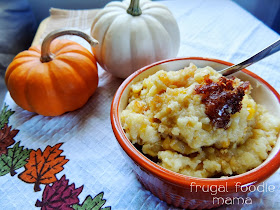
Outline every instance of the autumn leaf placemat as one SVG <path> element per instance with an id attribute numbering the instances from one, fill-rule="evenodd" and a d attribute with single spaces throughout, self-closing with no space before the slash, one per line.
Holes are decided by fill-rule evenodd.
<path id="1" fill-rule="evenodd" d="M 0 116 L 0 169 L 1 185 L 1 208 L 8 209 L 14 208 L 19 209 L 31 209 L 31 206 L 23 205 L 23 202 L 18 203 L 22 195 L 24 199 L 28 198 L 26 204 L 28 204 L 36 197 L 26 197 L 29 195 L 22 191 L 17 192 L 18 185 L 13 185 L 14 181 L 9 179 L 16 177 L 24 183 L 33 185 L 34 192 L 38 192 L 43 190 L 42 195 L 38 196 L 34 206 L 44 209 L 111 209 L 111 206 L 103 207 L 106 201 L 103 197 L 104 193 L 103 190 L 94 196 L 88 195 L 82 203 L 78 197 L 83 190 L 84 186 L 76 187 L 74 183 L 70 183 L 65 174 L 59 179 L 55 176 L 60 172 L 64 170 L 64 166 L 69 160 L 63 155 L 60 154 L 64 152 L 60 148 L 63 143 L 58 143 L 53 146 L 48 145 L 43 151 L 40 148 L 36 149 L 29 149 L 24 146 L 21 146 L 22 142 L 14 140 L 19 131 L 8 124 L 10 116 L 15 113 L 5 105 L 2 110 Z M 5 202 L 5 194 L 10 191 L 5 191 L 5 186 L 10 184 L 12 184 L 11 188 L 15 188 L 16 193 L 10 193 L 9 198 L 14 202 Z M 18 174 L 19 170 L 22 172 Z"/>

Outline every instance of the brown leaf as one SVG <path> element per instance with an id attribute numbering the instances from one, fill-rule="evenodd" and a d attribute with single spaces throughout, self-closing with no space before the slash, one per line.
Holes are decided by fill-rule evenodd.
<path id="1" fill-rule="evenodd" d="M 41 149 L 36 150 L 38 151 L 33 150 L 31 151 L 29 159 L 26 165 L 25 166 L 25 171 L 20 174 L 19 177 L 22 180 L 28 183 L 35 183 L 34 190 L 35 192 L 41 190 L 39 186 L 41 184 L 49 184 L 55 182 L 57 179 L 55 175 L 57 173 L 63 170 L 63 165 L 67 163 L 69 161 L 64 157 L 66 156 L 60 156 L 60 155 L 63 151 L 64 150 L 59 150 L 59 148 L 62 144 L 63 143 L 58 143 L 60 144 L 57 144 L 53 147 L 47 146 L 43 153 L 42 153 Z"/>
<path id="2" fill-rule="evenodd" d="M 17 133 L 20 131 L 16 129 L 11 130 L 12 126 L 8 127 L 8 126 L 6 123 L 3 128 L 0 131 L 0 157 L 3 154 L 7 154 L 7 147 L 8 147 L 16 142 L 15 141 L 13 138 L 17 135 Z"/>

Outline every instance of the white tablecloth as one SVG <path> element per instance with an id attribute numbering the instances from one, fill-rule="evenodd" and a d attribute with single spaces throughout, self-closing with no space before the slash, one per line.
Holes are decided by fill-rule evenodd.
<path id="1" fill-rule="evenodd" d="M 10 118 L 9 125 L 20 131 L 15 138 L 16 142 L 20 141 L 20 147 L 36 150 L 40 148 L 43 152 L 48 145 L 52 147 L 59 143 L 63 143 L 60 147 L 63 156 L 69 160 L 62 171 L 55 175 L 59 181 L 64 174 L 69 181 L 69 185 L 74 182 L 76 188 L 83 186 L 83 190 L 78 196 L 80 205 L 89 194 L 93 197 L 103 191 L 106 202 L 103 207 L 110 206 L 114 209 L 174 209 L 163 202 L 142 187 L 135 175 L 121 154 L 120 149 L 112 131 L 110 121 L 110 106 L 114 93 L 123 80 L 114 78 L 110 74 L 99 68 L 99 76 L 100 80 L 98 89 L 94 95 L 82 109 L 56 117 L 45 117 L 24 111 L 15 104 L 8 93 L 4 101 L 15 112 Z M 278 39 L 279 35 L 270 29 L 261 22 L 230 0 L 171 0 L 169 1 L 160 1 L 171 10 L 179 24 L 181 39 L 181 44 L 178 57 L 197 56 L 215 58 L 235 63 L 242 61 Z M 42 201 L 42 197 L 45 186 L 41 184 L 41 191 L 34 193 L 33 184 L 28 184 L 16 176 L 24 171 L 24 166 L 16 170 L 17 174 L 13 176 L 7 174 L 0 177 L 0 209 L 36 209 L 35 204 L 37 200 Z M 280 209 L 280 195 L 279 191 L 280 177 L 279 171 L 266 181 L 269 185 L 273 185 L 277 188 L 276 192 L 256 192 L 249 194 L 253 201 L 253 205 L 244 205 L 224 206 L 219 209 Z M 259 75 L 272 85 L 280 93 L 280 70 L 279 59 L 280 53 L 277 53 L 247 68 Z"/>

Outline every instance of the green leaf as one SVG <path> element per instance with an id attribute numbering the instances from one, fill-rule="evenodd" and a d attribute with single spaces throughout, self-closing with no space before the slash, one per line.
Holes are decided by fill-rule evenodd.
<path id="1" fill-rule="evenodd" d="M 82 204 L 82 205 L 77 204 L 73 205 L 73 209 L 78 210 L 101 210 L 99 209 L 106 210 L 111 210 L 111 207 L 100 208 L 105 204 L 106 200 L 104 199 L 103 198 L 104 192 L 101 192 L 93 198 L 89 195 L 86 198 Z"/>
<path id="2" fill-rule="evenodd" d="M 8 109 L 8 105 L 4 104 L 4 106 L 0 114 L 0 129 L 3 128 L 4 125 L 7 124 L 11 115 L 14 114 L 14 111 L 10 110 L 12 109 L 6 110 Z"/>
<path id="3" fill-rule="evenodd" d="M 31 151 L 31 149 L 23 149 L 23 146 L 19 146 L 20 142 L 17 142 L 13 147 L 8 149 L 8 153 L 6 154 L 2 154 L 0 157 L 0 176 L 3 176 L 9 173 L 13 176 L 17 173 L 14 171 L 24 166 L 27 162 L 27 158 L 28 158 Z"/>

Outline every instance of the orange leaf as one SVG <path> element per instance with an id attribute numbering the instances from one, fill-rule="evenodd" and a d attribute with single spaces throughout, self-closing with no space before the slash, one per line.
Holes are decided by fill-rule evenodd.
<path id="1" fill-rule="evenodd" d="M 20 174 L 19 177 L 22 180 L 28 183 L 35 183 L 34 190 L 35 192 L 41 190 L 39 185 L 42 184 L 47 184 L 55 182 L 57 179 L 55 175 L 57 173 L 63 170 L 63 165 L 67 163 L 69 159 L 65 159 L 65 156 L 60 156 L 60 155 L 63 151 L 64 150 L 59 150 L 59 148 L 62 144 L 63 143 L 58 143 L 60 144 L 57 144 L 53 147 L 47 146 L 43 153 L 42 153 L 41 149 L 36 150 L 38 151 L 33 150 L 31 151 L 29 159 L 27 163 L 24 167 L 25 167 L 25 171 Z"/>

